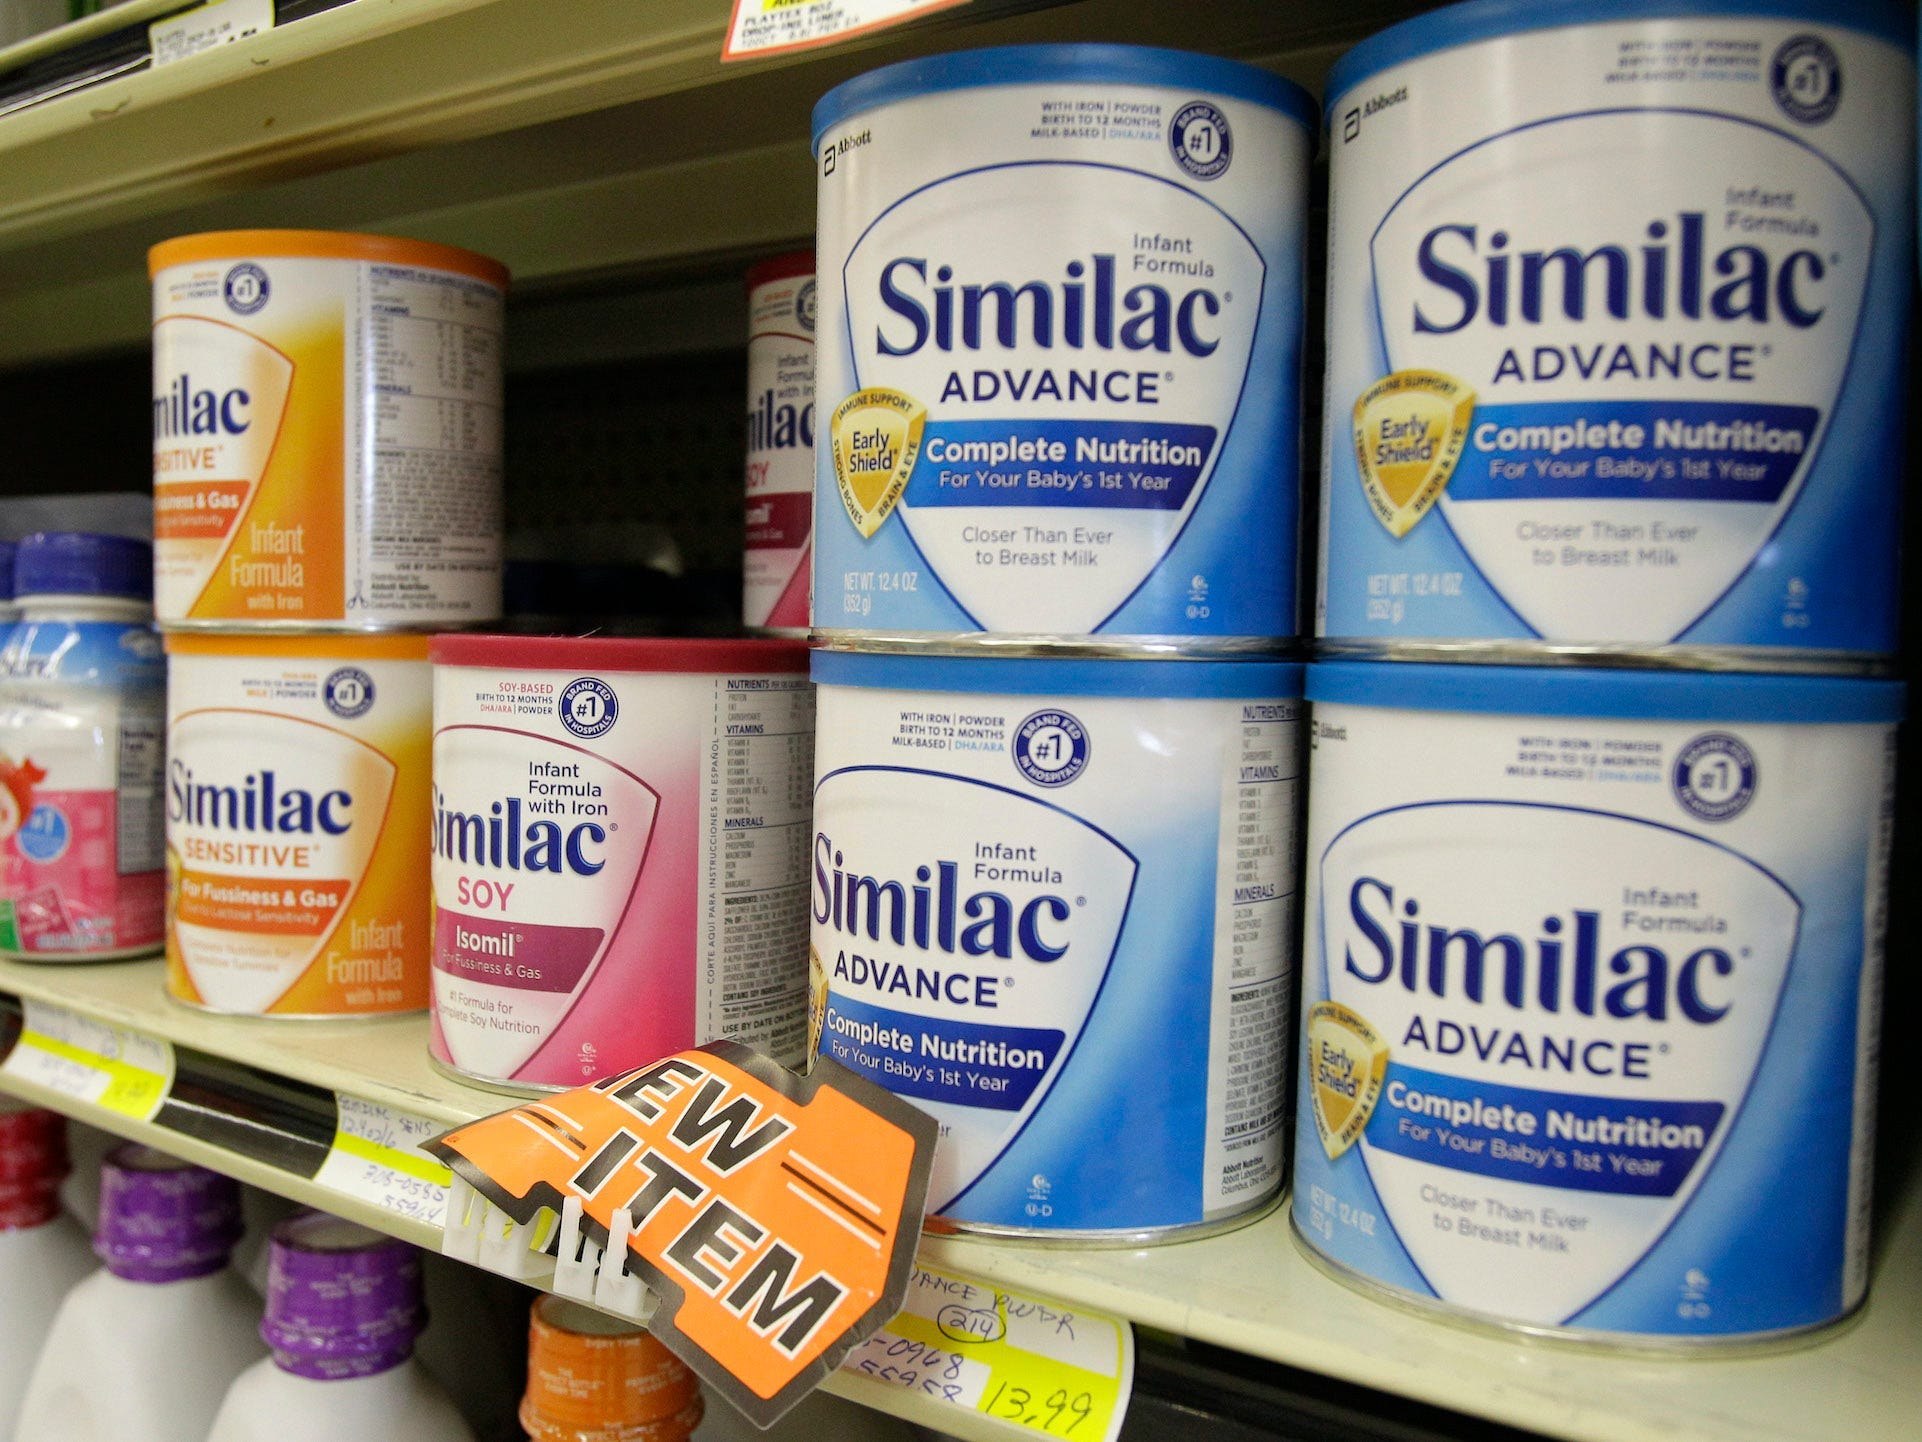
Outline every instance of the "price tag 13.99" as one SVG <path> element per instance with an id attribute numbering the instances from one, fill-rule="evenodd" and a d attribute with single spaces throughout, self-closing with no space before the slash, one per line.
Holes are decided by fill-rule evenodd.
<path id="1" fill-rule="evenodd" d="M 452 1174 L 434 1158 L 419 1150 L 418 1143 L 445 1130 L 445 1124 L 346 1095 L 337 1095 L 338 1122 L 335 1140 L 315 1180 L 322 1185 L 393 1214 L 439 1227 L 445 1224 Z"/>
<path id="2" fill-rule="evenodd" d="M 54 1005 L 23 999 L 24 1024 L 22 1034 L 0 1070 L 23 1081 L 137 1121 L 148 1121 L 158 1112 L 172 1085 L 175 1064 L 172 1046 L 163 1040 L 103 1023 Z"/>
<path id="3" fill-rule="evenodd" d="M 1125 1321 L 1027 1297 L 979 1280 L 916 1266 L 904 1310 L 845 1360 L 841 1370 L 991 1416 L 1037 1434 L 1079 1442 L 1112 1442 L 1121 1429 L 1132 1388 L 1135 1349 L 1132 1329 Z"/>

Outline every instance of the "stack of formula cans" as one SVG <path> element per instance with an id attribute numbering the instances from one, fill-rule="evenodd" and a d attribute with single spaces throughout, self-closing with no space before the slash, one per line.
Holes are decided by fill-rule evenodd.
<path id="1" fill-rule="evenodd" d="M 1315 117 L 1306 94 L 1272 74 L 1204 56 L 1092 44 L 975 51 L 893 65 L 841 85 L 817 105 L 819 337 L 812 619 L 818 710 L 813 840 L 810 1047 L 915 1102 L 942 1124 L 928 1209 L 934 1228 L 1087 1242 L 1133 1242 L 1191 1234 L 1252 1215 L 1281 1188 L 1291 995 L 1302 667 L 1279 659 L 1294 635 L 1304 214 Z"/>
<path id="2" fill-rule="evenodd" d="M 176 1000 L 217 1012 L 282 1017 L 332 1017 L 420 1010 L 428 1004 L 431 921 L 424 859 L 429 843 L 431 698 L 428 632 L 496 619 L 501 609 L 501 345 L 507 272 L 497 261 L 446 246 L 377 236 L 300 231 L 238 231 L 170 239 L 149 253 L 154 297 L 155 612 L 167 649 L 166 910 L 167 989 Z"/>
<path id="3" fill-rule="evenodd" d="M 1449 1314 L 1539 1332 L 1660 1346 L 1776 1337 L 1835 1321 L 1863 1300 L 1894 737 L 1903 688 L 1881 679 L 1895 642 L 1901 415 L 1912 269 L 1913 13 L 1881 3 L 1474 2 L 1397 25 L 1344 57 L 1328 83 L 1331 213 L 1322 553 L 1305 878 L 1304 986 L 1294 1223 L 1311 1254 L 1366 1290 Z"/>

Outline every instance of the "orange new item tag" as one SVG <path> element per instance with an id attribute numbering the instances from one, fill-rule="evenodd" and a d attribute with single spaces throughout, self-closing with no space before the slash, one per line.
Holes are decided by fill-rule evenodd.
<path id="1" fill-rule="evenodd" d="M 588 1235 L 604 1246 L 612 1219 L 625 1211 L 631 1228 L 627 1265 L 661 1300 L 649 1330 L 758 1425 L 768 1426 L 837 1367 L 850 1350 L 890 1320 L 906 1298 L 937 1132 L 933 1119 L 840 1065 L 820 1058 L 805 1079 L 739 1042 L 720 1041 L 456 1129 L 425 1145 L 499 1210 L 526 1225 L 545 1207 L 558 1215 L 568 1197 L 581 1199 Z"/>

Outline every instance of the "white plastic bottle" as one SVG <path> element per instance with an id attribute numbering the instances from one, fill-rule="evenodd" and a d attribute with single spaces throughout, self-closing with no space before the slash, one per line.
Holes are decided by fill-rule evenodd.
<path id="1" fill-rule="evenodd" d="M 153 953 L 163 942 L 165 875 L 163 798 L 164 664 L 151 622 L 152 548 L 140 539 L 78 532 L 41 532 L 23 538 L 16 549 L 14 579 L 21 612 L 0 650 L 0 956 L 39 961 L 99 960 Z"/>
<path id="2" fill-rule="evenodd" d="M 449 1398 L 411 1356 L 425 1321 L 419 1256 L 411 1246 L 324 1213 L 309 1212 L 284 1220 L 272 1233 L 266 1314 L 259 1329 L 273 1356 L 250 1367 L 232 1382 L 206 1442 L 374 1442 L 378 1439 L 403 1439 L 407 1442 L 474 1442 L 473 1435 Z"/>
<path id="3" fill-rule="evenodd" d="M 241 1226 L 236 1183 L 143 1146 L 127 1145 L 112 1152 L 103 1166 L 99 1219 L 93 1248 L 105 1266 L 70 1290 L 55 1315 L 26 1393 L 14 1442 L 204 1442 L 221 1399 L 236 1376 L 262 1356 L 256 1297 L 227 1263 Z"/>
<path id="4" fill-rule="evenodd" d="M 84 1232 L 60 1209 L 59 1186 L 68 1169 L 64 1118 L 49 1111 L 27 1108 L 0 1098 L 0 1439 L 12 1439 L 22 1397 L 59 1301 L 94 1265 Z"/>

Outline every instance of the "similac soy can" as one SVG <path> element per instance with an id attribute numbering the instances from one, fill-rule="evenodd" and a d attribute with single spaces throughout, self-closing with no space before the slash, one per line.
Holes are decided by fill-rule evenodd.
<path id="1" fill-rule="evenodd" d="M 153 287 L 153 434 L 156 616 L 164 628 L 367 629 L 456 625 L 497 618 L 501 607 L 501 352 L 506 271 L 497 261 L 449 246 L 388 237 L 311 231 L 249 230 L 186 236 L 161 243 L 148 253 Z"/>
<path id="2" fill-rule="evenodd" d="M 743 618 L 749 628 L 787 634 L 805 634 L 808 628 L 815 441 L 814 360 L 817 295 L 814 252 L 803 250 L 754 265 L 746 277 L 749 310 L 746 511 Z"/>
<path id="3" fill-rule="evenodd" d="M 832 90 L 814 110 L 821 264 L 813 628 L 836 642 L 954 647 L 995 635 L 1114 649 L 1253 649 L 1294 634 L 1304 222 L 1316 112 L 1304 91 L 1268 72 L 1206 56 L 1124 46 L 1062 45 L 981 50 L 919 59 L 868 73 Z"/>
<path id="4" fill-rule="evenodd" d="M 1879 1016 L 1899 684 L 1846 678 L 1347 662 L 1309 668 L 1313 717 L 1294 1223 L 1312 1255 L 1367 1291 L 1453 1317 L 1559 1336 L 1661 1348 L 1781 1337 L 1837 1320 L 1862 1302 L 1867 1282 Z"/>
<path id="5" fill-rule="evenodd" d="M 1330 651 L 1504 659 L 1609 652 L 1686 666 L 1858 670 L 1894 652 L 1914 201 L 1915 25 L 1910 8 L 1877 0 L 1687 5 L 1666 0 L 1474 0 L 1407 21 L 1358 46 L 1336 66 L 1327 88 L 1331 181 L 1319 634 Z"/>
<path id="6" fill-rule="evenodd" d="M 1283 1110 L 1294 974 L 1301 667 L 1272 661 L 896 655 L 819 651 L 813 659 L 820 703 L 811 871 L 814 1049 L 910 1100 L 942 1123 L 927 1208 L 935 1229 L 1121 1245 L 1191 1235 L 1244 1221 L 1280 1189 L 1285 1135 Z"/>
<path id="7" fill-rule="evenodd" d="M 795 641 L 572 638 L 453 634 L 435 637 L 432 858 L 435 927 L 430 1055 L 440 1068 L 481 1085 L 522 1093 L 573 1087 L 726 1035 L 756 1046 L 790 1066 L 803 1060 L 808 980 L 805 956 L 809 785 L 815 731 L 805 645 Z"/>
<path id="8" fill-rule="evenodd" d="M 167 634 L 167 987 L 172 998 L 206 1010 L 243 1015 L 334 1018 L 421 1010 L 427 1005 L 431 944 L 426 867 L 430 802 L 431 687 L 425 635 Z"/>

